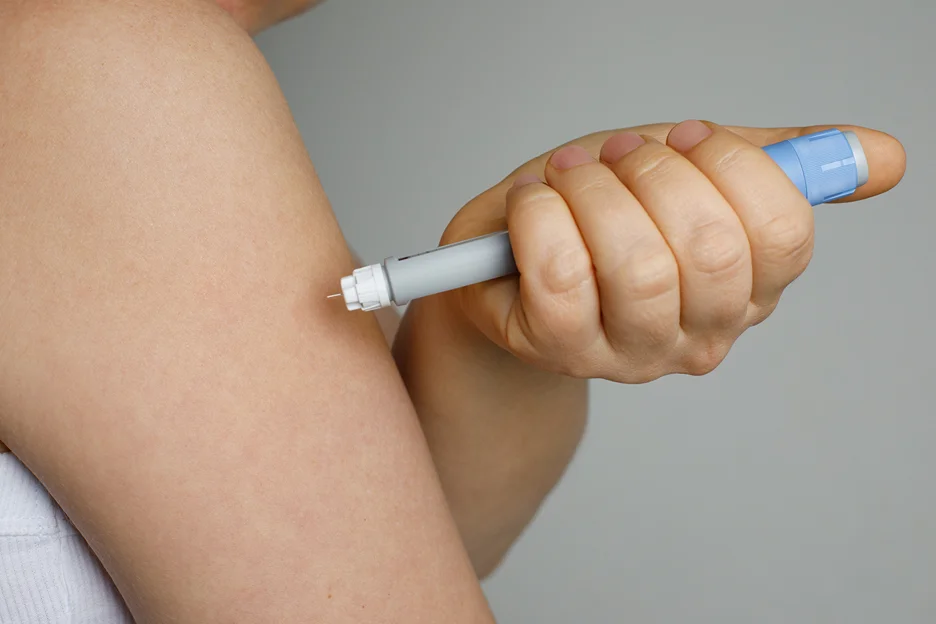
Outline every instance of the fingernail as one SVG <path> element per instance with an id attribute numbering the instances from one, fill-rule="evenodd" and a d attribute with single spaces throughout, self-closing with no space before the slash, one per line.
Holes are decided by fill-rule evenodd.
<path id="1" fill-rule="evenodd" d="M 540 178 L 534 174 L 528 173 L 524 173 L 515 178 L 510 190 L 514 190 L 527 185 L 541 182 Z"/>
<path id="2" fill-rule="evenodd" d="M 638 134 L 631 132 L 624 132 L 615 135 L 608 139 L 602 147 L 600 155 L 601 159 L 606 162 L 611 164 L 615 163 L 632 151 L 645 143 L 645 140 Z"/>
<path id="3" fill-rule="evenodd" d="M 712 134 L 712 130 L 700 121 L 694 120 L 689 120 L 679 124 L 672 129 L 668 137 L 667 141 L 670 147 L 680 152 L 685 152 L 691 149 L 697 145 Z"/>
<path id="4" fill-rule="evenodd" d="M 566 170 L 595 161 L 586 149 L 576 145 L 571 145 L 562 148 L 553 154 L 550 161 L 553 166 L 559 170 Z"/>

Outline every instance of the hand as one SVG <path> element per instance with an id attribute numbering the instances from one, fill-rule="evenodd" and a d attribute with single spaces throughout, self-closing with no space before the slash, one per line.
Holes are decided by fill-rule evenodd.
<path id="1" fill-rule="evenodd" d="M 702 375 L 715 369 L 744 330 L 765 320 L 776 307 L 785 288 L 805 270 L 813 252 L 813 207 L 760 147 L 820 128 L 786 129 L 727 128 L 691 120 L 682 124 L 647 126 L 613 134 L 591 135 L 526 164 L 498 186 L 469 203 L 453 220 L 441 241 L 445 244 L 503 228 L 505 218 L 520 275 L 475 285 L 451 293 L 467 319 L 496 344 L 535 367 L 579 378 L 601 378 L 624 383 L 641 383 L 674 373 Z M 894 186 L 904 174 L 904 151 L 896 139 L 870 130 L 838 126 L 857 131 L 868 156 L 871 178 L 850 200 L 878 194 Z"/>

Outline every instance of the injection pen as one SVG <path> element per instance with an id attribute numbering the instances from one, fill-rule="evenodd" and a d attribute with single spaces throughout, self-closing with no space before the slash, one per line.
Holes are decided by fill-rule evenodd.
<path id="1" fill-rule="evenodd" d="M 340 280 L 341 292 L 330 297 L 342 296 L 348 310 L 370 311 L 394 305 L 402 306 L 415 299 L 514 274 L 517 270 L 507 230 L 439 247 L 409 256 L 388 258 L 382 262 L 357 269 Z M 769 145 L 763 148 L 814 206 L 850 195 L 868 181 L 868 161 L 855 133 L 831 129 Z"/>

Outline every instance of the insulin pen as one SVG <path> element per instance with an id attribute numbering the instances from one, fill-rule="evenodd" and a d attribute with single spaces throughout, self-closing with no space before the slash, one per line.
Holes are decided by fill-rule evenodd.
<path id="1" fill-rule="evenodd" d="M 382 262 L 357 269 L 340 281 L 341 292 L 330 297 L 342 296 L 348 310 L 370 311 L 394 305 L 402 306 L 415 299 L 514 274 L 517 270 L 507 230 L 439 247 L 413 255 L 388 258 Z M 858 138 L 854 133 L 832 129 L 776 143 L 762 148 L 782 169 L 813 206 L 850 195 L 868 180 L 868 163 Z"/>

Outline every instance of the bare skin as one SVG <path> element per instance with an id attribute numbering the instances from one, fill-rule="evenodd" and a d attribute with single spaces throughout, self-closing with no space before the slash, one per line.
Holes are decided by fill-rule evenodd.
<path id="1" fill-rule="evenodd" d="M 188 0 L 86 2 L 76 5 L 5 4 L 0 22 L 0 111 L 0 185 L 5 189 L 0 224 L 0 437 L 38 477 L 94 548 L 138 622 L 320 622 L 403 621 L 491 622 L 492 618 L 452 519 L 410 400 L 374 318 L 347 313 L 322 299 L 352 260 L 274 78 L 247 35 L 216 7 Z"/>
<path id="2" fill-rule="evenodd" d="M 625 383 L 644 383 L 668 374 L 705 374 L 718 366 L 741 333 L 770 316 L 787 285 L 806 268 L 812 252 L 812 208 L 758 147 L 825 128 L 720 128 L 682 156 L 673 146 L 684 140 L 688 124 L 667 123 L 591 134 L 537 157 L 467 204 L 451 222 L 440 242 L 446 244 L 508 227 L 523 276 L 489 282 L 410 303 L 394 348 L 396 360 L 427 437 L 449 503 L 480 576 L 494 569 L 534 516 L 572 458 L 586 426 L 588 397 L 585 379 L 603 378 Z M 848 202 L 884 193 L 900 181 L 906 164 L 902 145 L 884 133 L 851 126 L 836 126 L 857 131 L 868 155 L 872 177 Z M 711 231 L 715 215 L 737 226 L 702 253 L 703 257 L 725 258 L 732 248 L 742 249 L 741 256 L 718 272 L 693 270 L 686 258 L 699 255 L 699 242 L 713 239 L 684 234 L 681 242 L 663 224 L 688 220 L 684 197 L 701 198 L 688 206 L 698 222 Z M 556 287 L 554 258 L 584 257 L 584 271 Z M 623 157 L 609 161 L 634 134 L 646 137 L 646 144 Z M 565 171 L 557 168 L 554 161 L 570 151 L 585 161 Z M 645 251 L 652 243 L 665 252 L 662 261 L 673 269 L 661 271 Z M 725 322 L 706 324 L 705 319 L 724 309 L 735 311 Z M 660 164 L 678 159 L 680 166 L 662 176 Z M 602 267 L 629 267 L 609 279 Z M 593 214 L 604 215 L 596 228 L 586 220 Z M 706 196 L 699 184 L 723 189 Z M 657 343 L 644 339 L 661 335 L 670 337 Z M 611 331 L 630 340 L 613 340 Z"/>
<path id="3" fill-rule="evenodd" d="M 476 581 L 496 566 L 563 472 L 585 428 L 587 377 L 639 383 L 663 374 L 706 372 L 720 360 L 738 333 L 769 315 L 783 288 L 809 262 L 810 214 L 792 194 L 774 207 L 795 213 L 802 240 L 766 282 L 754 279 L 762 249 L 777 248 L 778 237 L 751 237 L 742 217 L 753 210 L 741 184 L 724 179 L 726 157 L 806 129 L 736 129 L 737 140 L 716 127 L 721 144 L 675 151 L 671 123 L 637 129 L 695 166 L 652 186 L 653 144 L 622 159 L 597 161 L 623 140 L 613 131 L 573 141 L 596 159 L 567 169 L 555 151 L 535 159 L 463 208 L 442 239 L 446 243 L 510 224 L 525 275 L 413 303 L 395 339 L 392 358 L 373 316 L 347 313 L 321 298 L 353 264 L 277 86 L 252 44 L 221 12 L 190 0 L 161 0 L 155 3 L 45 9 L 30 3 L 4 5 L 0 29 L 0 78 L 12 87 L 1 93 L 0 185 L 11 190 L 0 207 L 0 325 L 11 330 L 0 337 L 0 435 L 42 480 L 96 549 L 139 621 L 437 621 L 492 621 Z M 622 206 L 670 245 L 678 269 L 685 252 L 665 223 L 682 208 L 679 195 L 701 183 L 692 171 L 702 172 L 719 190 L 696 208 L 739 221 L 747 250 L 734 267 L 752 286 L 714 289 L 718 296 L 700 298 L 697 279 L 654 285 L 661 292 L 677 292 L 698 319 L 731 306 L 746 312 L 717 327 L 678 322 L 648 329 L 683 337 L 678 349 L 619 348 L 622 341 L 600 342 L 611 326 L 591 324 L 597 310 L 614 311 L 593 287 L 602 277 L 600 267 L 565 289 L 537 288 L 550 260 L 522 253 L 541 248 L 565 254 L 576 240 L 592 260 L 622 246 L 603 244 L 578 219 L 586 206 Z M 859 128 L 871 161 L 872 179 L 856 199 L 887 191 L 903 174 L 903 148 L 888 136 Z M 647 319 L 674 318 L 670 307 L 613 323 L 625 335 L 647 335 Z M 762 162 L 739 177 L 787 190 L 777 172 Z M 226 9 L 249 31 L 253 14 L 247 2 Z M 547 230 L 522 217 L 530 210 L 551 211 Z M 614 345 L 585 359 L 580 335 L 592 335 L 587 348 Z M 751 313 L 756 284 L 768 285 Z M 392 336 L 396 319 L 386 316 L 381 325 Z M 612 188 L 619 198 L 609 203 L 600 190 Z M 745 282 L 724 276 L 708 286 Z M 510 311 L 529 325 L 510 327 Z M 571 319 L 579 330 L 555 329 Z"/>
<path id="4" fill-rule="evenodd" d="M 321 0 L 217 0 L 216 4 L 229 13 L 236 23 L 250 34 L 256 34 L 278 23 L 300 15 L 318 4 Z M 389 340 L 395 333 L 400 319 L 391 313 L 384 312 L 379 315 L 379 321 Z M 9 452 L 9 448 L 0 439 L 0 453 Z"/>

